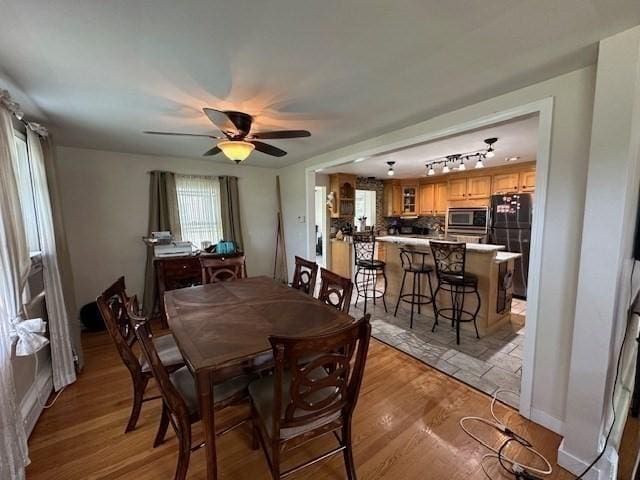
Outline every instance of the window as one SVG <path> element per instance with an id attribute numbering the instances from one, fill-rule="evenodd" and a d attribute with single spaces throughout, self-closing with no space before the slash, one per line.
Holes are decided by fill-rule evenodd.
<path id="1" fill-rule="evenodd" d="M 362 217 L 366 217 L 366 226 L 374 226 L 376 221 L 376 194 L 375 190 L 356 190 L 355 199 L 355 214 L 354 225 L 358 225 L 360 224 L 358 219 Z"/>
<path id="2" fill-rule="evenodd" d="M 40 251 L 37 221 L 34 199 L 34 195 L 28 151 L 26 142 L 22 135 L 16 135 L 15 140 L 17 155 L 15 167 L 15 171 L 25 231 L 28 250 L 32 253 Z"/>
<path id="3" fill-rule="evenodd" d="M 220 188 L 219 179 L 214 177 L 176 175 L 176 187 L 182 240 L 192 242 L 197 248 L 201 248 L 203 240 L 217 244 L 222 238 L 222 228 L 220 198 Z"/>

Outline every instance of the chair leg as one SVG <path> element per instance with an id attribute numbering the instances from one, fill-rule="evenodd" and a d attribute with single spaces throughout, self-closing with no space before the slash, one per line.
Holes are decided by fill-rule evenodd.
<path id="1" fill-rule="evenodd" d="M 251 418 L 252 432 L 252 444 L 251 446 L 252 450 L 258 450 L 260 447 L 260 441 L 259 437 L 260 433 L 257 414 L 254 406 L 252 401 L 251 403 L 251 412 L 252 420 Z"/>
<path id="2" fill-rule="evenodd" d="M 153 446 L 155 448 L 159 446 L 164 442 L 166 434 L 170 421 L 170 415 L 169 411 L 164 402 L 163 401 L 162 407 L 162 411 L 161 418 L 158 430 L 154 441 Z"/>
<path id="3" fill-rule="evenodd" d="M 343 427 L 342 432 L 342 440 L 344 444 L 345 448 L 343 451 L 345 467 L 347 474 L 348 480 L 357 480 L 355 465 L 353 454 L 352 440 L 351 431 L 351 422 L 349 419 Z"/>
<path id="4" fill-rule="evenodd" d="M 398 309 L 401 299 L 402 296 L 406 278 L 407 271 L 404 271 L 403 274 L 400 291 L 399 290 L 398 299 L 395 308 L 394 313 L 394 317 L 398 315 L 397 314 Z"/>
<path id="5" fill-rule="evenodd" d="M 478 314 L 481 307 L 481 299 L 477 286 L 475 287 L 475 291 L 477 298 L 477 307 L 473 317 L 473 321 L 476 333 L 476 335 L 478 339 L 480 338 L 477 326 L 477 321 L 476 323 L 477 318 L 477 314 Z"/>
<path id="6" fill-rule="evenodd" d="M 455 318 L 456 336 L 456 344 L 460 345 L 460 333 L 461 321 L 460 323 L 461 315 L 461 307 L 459 303 L 459 288 L 457 285 L 455 288 L 455 300 L 454 313 L 451 317 Z"/>
<path id="7" fill-rule="evenodd" d="M 436 299 L 439 291 L 441 287 L 440 281 L 438 281 L 438 284 L 436 288 L 435 292 L 433 292 L 433 307 L 435 319 L 432 328 L 432 332 L 434 332 L 436 327 L 438 324 L 438 320 L 439 312 L 436 303 Z"/>
<path id="8" fill-rule="evenodd" d="M 416 275 L 414 272 L 413 276 L 412 289 L 411 303 L 410 324 L 410 328 L 413 328 L 414 310 L 415 303 L 416 299 L 416 288 L 417 286 Z"/>
<path id="9" fill-rule="evenodd" d="M 359 267 L 358 267 L 355 274 L 354 279 L 355 286 L 356 290 L 356 298 L 354 302 L 354 307 L 357 308 L 357 303 L 360 296 L 360 290 L 358 282 L 358 278 L 359 278 L 361 272 L 361 268 Z"/>
<path id="10" fill-rule="evenodd" d="M 177 464 L 174 480 L 185 480 L 189 465 L 191 450 L 191 430 L 190 425 L 185 425 L 180 421 L 180 426 L 178 431 L 179 443 L 178 463 Z"/>
<path id="11" fill-rule="evenodd" d="M 414 279 L 418 278 L 417 279 L 418 303 L 418 314 L 421 314 L 421 293 L 421 274 L 418 273 L 414 274 Z"/>
<path id="12" fill-rule="evenodd" d="M 275 440 L 272 444 L 271 453 L 272 451 L 271 464 L 271 471 L 273 480 L 280 480 L 281 476 L 280 471 L 280 444 Z"/>
<path id="13" fill-rule="evenodd" d="M 138 376 L 132 376 L 133 384 L 133 402 L 132 409 L 128 423 L 125 430 L 125 434 L 135 429 L 140 413 L 143 401 L 144 394 L 149 380 L 149 376 L 145 376 L 140 373 Z"/>
<path id="14" fill-rule="evenodd" d="M 388 312 L 385 298 L 387 287 L 387 280 L 386 275 L 384 269 L 382 271 L 383 285 L 382 296 L 383 306 L 386 314 Z"/>

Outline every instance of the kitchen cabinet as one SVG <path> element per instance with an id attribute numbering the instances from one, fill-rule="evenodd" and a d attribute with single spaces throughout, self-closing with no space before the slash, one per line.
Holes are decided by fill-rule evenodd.
<path id="1" fill-rule="evenodd" d="M 331 218 L 353 217 L 355 213 L 355 200 L 356 176 L 347 174 L 332 174 L 330 177 L 330 189 L 334 196 L 334 200 L 333 205 L 330 209 L 330 214 Z"/>
<path id="2" fill-rule="evenodd" d="M 466 200 L 467 178 L 459 178 L 461 179 L 450 180 L 448 183 L 448 200 L 451 201 Z"/>
<path id="3" fill-rule="evenodd" d="M 403 183 L 402 186 L 402 215 L 418 215 L 418 185 L 414 183 L 409 184 Z"/>
<path id="4" fill-rule="evenodd" d="M 467 178 L 467 185 L 466 198 L 474 199 L 477 198 L 488 198 L 491 194 L 491 176 L 475 176 Z"/>
<path id="5" fill-rule="evenodd" d="M 330 270 L 333 272 L 346 278 L 352 278 L 354 261 L 353 256 L 353 243 L 335 239 L 330 239 L 331 253 L 331 265 Z"/>
<path id="6" fill-rule="evenodd" d="M 402 212 L 402 188 L 399 183 L 389 182 L 384 183 L 384 213 L 386 217 L 396 216 L 400 216 Z"/>
<path id="7" fill-rule="evenodd" d="M 434 214 L 435 210 L 435 191 L 436 189 L 435 184 L 431 183 L 432 184 L 424 184 L 420 185 L 419 190 L 419 214 L 424 215 L 430 215 Z"/>
<path id="8" fill-rule="evenodd" d="M 496 194 L 501 193 L 514 193 L 518 192 L 519 178 L 519 172 L 515 172 L 511 173 L 507 173 L 493 176 L 492 193 Z"/>
<path id="9" fill-rule="evenodd" d="M 434 214 L 446 214 L 448 206 L 449 197 L 448 190 L 448 182 L 435 183 L 434 200 Z"/>
<path id="10" fill-rule="evenodd" d="M 520 172 L 520 192 L 534 192 L 536 185 L 536 174 L 535 169 L 531 171 L 526 171 Z"/>

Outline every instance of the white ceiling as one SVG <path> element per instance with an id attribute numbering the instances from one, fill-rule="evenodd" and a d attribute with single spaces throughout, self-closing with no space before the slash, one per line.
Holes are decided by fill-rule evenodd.
<path id="1" fill-rule="evenodd" d="M 394 160 L 394 178 L 413 178 L 426 176 L 427 170 L 425 164 L 429 161 L 442 158 L 448 155 L 469 153 L 485 149 L 484 139 L 495 137 L 499 140 L 494 144 L 495 156 L 484 161 L 485 168 L 489 168 L 526 162 L 535 161 L 538 141 L 538 116 L 532 116 L 476 130 L 399 150 L 393 152 L 322 170 L 322 173 L 351 173 L 361 176 L 385 179 L 389 178 L 387 174 L 389 167 L 386 162 Z M 475 161 L 470 160 L 464 163 L 467 169 L 474 169 Z M 440 168 L 436 168 L 436 176 L 444 175 Z M 521 157 L 517 160 L 506 161 L 506 158 Z"/>
<path id="2" fill-rule="evenodd" d="M 286 165 L 426 118 L 593 63 L 597 40 L 640 23 L 638 0 L 396 0 L 336 0 L 312 1 L 288 0 L 178 0 L 82 0 L 0 0 L 0 68 L 36 102 L 62 145 L 150 154 L 198 157 L 212 145 L 207 139 L 160 138 L 141 134 L 143 130 L 214 132 L 200 109 L 205 106 L 243 110 L 257 116 L 257 128 L 307 128 L 314 134 L 311 138 L 272 142 L 291 153 L 279 160 L 255 152 L 246 163 L 265 166 Z"/>

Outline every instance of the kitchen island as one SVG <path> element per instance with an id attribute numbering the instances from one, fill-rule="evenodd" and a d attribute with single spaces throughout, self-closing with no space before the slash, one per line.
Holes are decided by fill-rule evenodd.
<path id="1" fill-rule="evenodd" d="M 481 303 L 477 318 L 477 325 L 481 336 L 491 332 L 509 321 L 512 292 L 511 278 L 513 274 L 515 260 L 522 255 L 517 253 L 504 252 L 505 247 L 500 245 L 466 243 L 466 272 L 477 276 Z M 386 300 L 391 309 L 395 307 L 402 281 L 403 271 L 399 249 L 404 248 L 430 252 L 426 262 L 433 266 L 433 259 L 429 245 L 430 239 L 398 236 L 377 236 L 377 257 L 386 262 L 387 289 Z M 448 292 L 440 291 L 436 303 L 441 308 L 451 307 L 451 298 Z M 477 306 L 476 294 L 467 294 L 465 298 L 465 310 L 474 311 Z M 429 317 L 429 327 L 433 324 L 433 310 L 431 305 L 422 305 L 422 314 Z M 413 286 L 413 275 L 407 275 L 403 293 L 411 293 Z M 428 282 L 424 278 L 421 283 L 421 293 L 429 295 Z M 435 266 L 431 275 L 434 292 L 437 285 Z M 473 329 L 473 323 L 462 323 L 462 329 Z M 440 319 L 439 324 L 440 328 L 447 328 L 447 320 Z"/>

